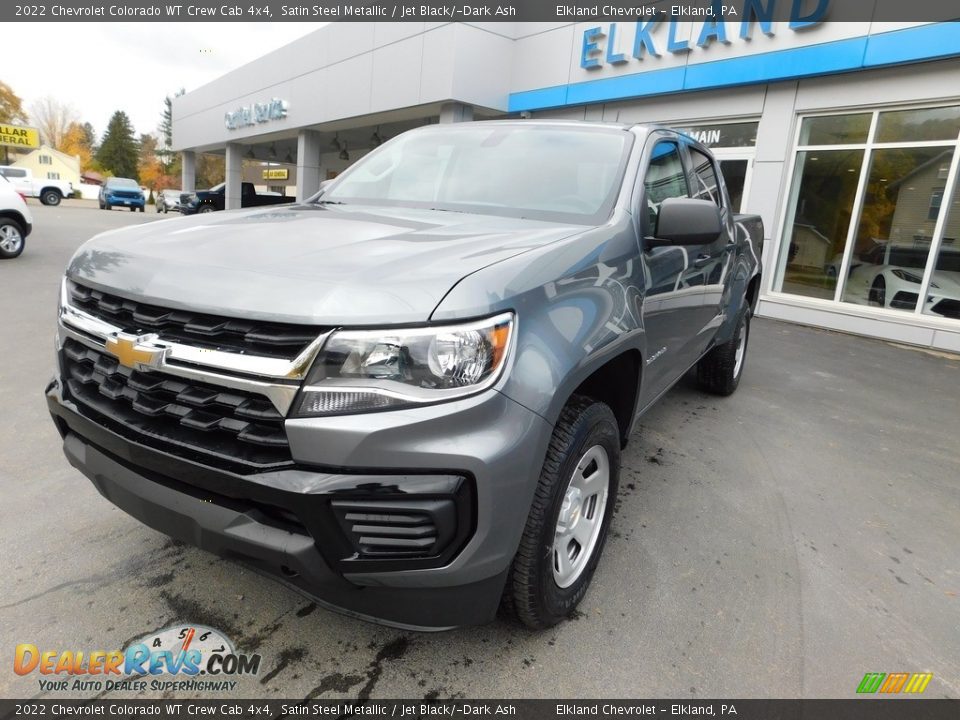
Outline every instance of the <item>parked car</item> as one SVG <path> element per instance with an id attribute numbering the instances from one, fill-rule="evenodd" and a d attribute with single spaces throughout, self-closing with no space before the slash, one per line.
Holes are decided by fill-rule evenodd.
<path id="1" fill-rule="evenodd" d="M 204 213 L 222 210 L 225 208 L 225 183 L 220 183 L 207 190 L 181 193 L 179 211 L 184 214 Z M 245 208 L 288 203 L 293 203 L 296 198 L 272 192 L 257 193 L 253 184 L 248 182 L 243 182 L 241 186 L 241 207 Z"/>
<path id="2" fill-rule="evenodd" d="M 32 231 L 33 221 L 32 215 L 22 194 L 5 178 L 0 175 L 0 259 L 11 259 L 20 255 L 24 249 L 26 239 Z"/>
<path id="3" fill-rule="evenodd" d="M 759 277 L 763 226 L 759 216 L 734 214 L 717 165 L 706 147 L 685 135 L 659 127 L 527 120 L 428 126 L 397 136 L 368 154 L 305 204 L 234 212 L 179 224 L 156 223 L 97 236 L 78 249 L 65 272 L 59 312 L 58 370 L 45 392 L 68 458 L 112 503 L 157 530 L 253 566 L 348 614 L 410 628 L 441 628 L 490 621 L 501 602 L 530 628 L 546 628 L 572 613 L 583 599 L 600 558 L 616 503 L 621 455 L 638 418 L 694 365 L 702 387 L 721 396 L 735 392 L 742 377 Z"/>
<path id="4" fill-rule="evenodd" d="M 857 257 L 855 265 L 852 258 L 846 294 L 852 300 L 871 305 L 912 311 L 916 308 L 930 250 L 929 245 L 918 245 L 883 242 L 877 244 Z M 925 313 L 960 319 L 960 249 L 945 246 L 941 250 L 932 274 L 927 296 L 924 300 Z"/>
<path id="5" fill-rule="evenodd" d="M 111 210 L 114 206 L 121 207 L 127 207 L 132 211 L 138 210 L 144 213 L 146 202 L 146 198 L 137 181 L 129 178 L 111 177 L 106 180 L 100 189 L 98 198 L 100 209 Z"/>
<path id="6" fill-rule="evenodd" d="M 0 174 L 13 184 L 16 189 L 26 197 L 38 198 L 42 204 L 50 206 L 59 205 L 63 198 L 71 196 L 73 192 L 72 182 L 53 179 L 38 179 L 34 177 L 30 169 L 11 166 L 0 166 Z"/>
<path id="7" fill-rule="evenodd" d="M 156 196 L 156 211 L 159 213 L 167 213 L 170 211 L 178 211 L 180 206 L 180 201 L 181 191 L 173 189 L 166 189 L 158 192 Z"/>

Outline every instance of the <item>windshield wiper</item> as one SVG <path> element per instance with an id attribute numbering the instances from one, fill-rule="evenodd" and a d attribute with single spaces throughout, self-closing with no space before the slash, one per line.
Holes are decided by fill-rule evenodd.
<path id="1" fill-rule="evenodd" d="M 319 199 L 314 201 L 314 204 L 342 205 L 346 205 L 347 204 L 341 201 Z"/>

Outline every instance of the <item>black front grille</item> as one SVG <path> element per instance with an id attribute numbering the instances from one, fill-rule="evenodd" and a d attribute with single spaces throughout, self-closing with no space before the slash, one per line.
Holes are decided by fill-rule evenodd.
<path id="1" fill-rule="evenodd" d="M 124 298 L 87 287 L 70 281 L 68 287 L 70 302 L 73 306 L 133 334 L 156 333 L 164 340 L 186 344 L 200 348 L 292 359 L 326 329 L 314 326 L 247 320 L 165 308 Z"/>
<path id="2" fill-rule="evenodd" d="M 283 417 L 266 397 L 154 372 L 141 372 L 124 367 L 112 356 L 92 349 L 72 339 L 66 339 L 62 351 L 63 377 L 68 394 L 92 420 L 140 443 L 205 463 L 246 473 L 275 469 L 292 463 Z"/>
<path id="3" fill-rule="evenodd" d="M 352 500 L 334 500 L 331 505 L 342 528 L 352 543 L 360 558 L 399 558 L 430 557 L 438 555 L 449 545 L 456 532 L 458 519 L 456 506 L 452 499 L 370 501 Z"/>

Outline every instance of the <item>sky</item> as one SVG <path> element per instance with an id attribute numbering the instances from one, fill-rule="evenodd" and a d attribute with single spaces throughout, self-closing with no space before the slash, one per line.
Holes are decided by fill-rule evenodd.
<path id="1" fill-rule="evenodd" d="M 326 24 L 301 22 L 253 23 L 148 23 L 84 22 L 80 23 L 21 23 L 8 27 L 3 40 L 3 55 L 8 58 L 23 58 L 21 63 L 5 63 L 0 78 L 20 96 L 28 113 L 33 101 L 48 95 L 72 106 L 81 120 L 93 124 L 99 143 L 111 115 L 117 110 L 126 111 L 138 134 L 155 132 L 160 122 L 164 98 L 183 88 L 190 91 L 222 75 Z"/>

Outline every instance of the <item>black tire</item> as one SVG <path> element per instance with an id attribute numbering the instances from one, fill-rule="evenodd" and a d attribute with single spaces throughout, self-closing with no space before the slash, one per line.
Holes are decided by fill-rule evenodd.
<path id="1" fill-rule="evenodd" d="M 200 213 L 206 213 L 213 212 L 217 209 L 211 204 L 207 203 L 200 206 L 197 212 Z"/>
<path id="2" fill-rule="evenodd" d="M 99 204 L 99 208 L 100 210 L 104 210 L 105 208 L 105 206 L 103 202 L 102 201 L 97 204 Z"/>
<path id="3" fill-rule="evenodd" d="M 10 218 L 4 217 L 0 217 L 0 259 L 12 259 L 17 257 L 23 252 L 26 239 L 24 235 L 24 228 L 17 222 Z"/>
<path id="4" fill-rule="evenodd" d="M 51 206 L 55 206 L 59 205 L 62 199 L 62 195 L 57 189 L 46 189 L 41 194 L 40 200 L 43 205 Z"/>
<path id="5" fill-rule="evenodd" d="M 104 207 L 105 207 L 105 209 L 109 211 L 112 210 L 112 205 L 108 203 L 106 203 Z"/>
<path id="6" fill-rule="evenodd" d="M 504 592 L 503 609 L 531 629 L 541 629 L 554 625 L 572 614 L 586 593 L 604 547 L 616 499 L 620 462 L 620 434 L 615 416 L 608 405 L 575 395 L 563 410 L 553 433 L 518 550 L 510 569 Z M 597 446 L 605 451 L 609 470 L 606 501 L 601 511 L 595 504 L 594 511 L 601 514 L 599 532 L 578 574 L 569 586 L 561 587 L 555 579 L 554 566 L 555 535 L 564 498 L 581 458 Z M 586 518 L 588 513 L 577 512 L 577 519 Z"/>
<path id="7" fill-rule="evenodd" d="M 145 212 L 145 206 L 141 206 L 139 209 L 139 210 L 141 213 Z"/>
<path id="8" fill-rule="evenodd" d="M 136 212 L 137 208 L 134 206 L 132 206 L 129 208 L 131 212 Z"/>
<path id="9" fill-rule="evenodd" d="M 697 364 L 698 380 L 702 388 L 708 392 L 722 396 L 730 396 L 737 388 L 743 373 L 749 338 L 750 316 L 749 309 L 745 309 L 740 316 L 732 338 L 728 341 L 711 349 Z M 738 350 L 742 341 L 742 352 L 738 359 Z"/>
<path id="10" fill-rule="evenodd" d="M 868 298 L 869 304 L 884 307 L 886 306 L 886 285 L 885 280 L 882 275 L 875 278 L 870 290 Z"/>

